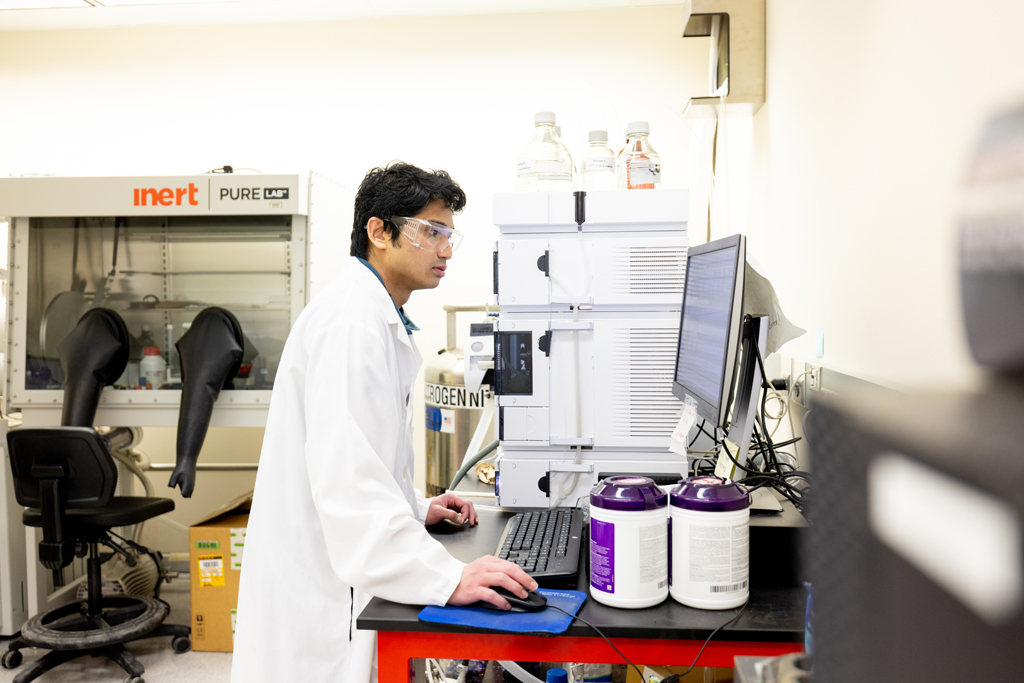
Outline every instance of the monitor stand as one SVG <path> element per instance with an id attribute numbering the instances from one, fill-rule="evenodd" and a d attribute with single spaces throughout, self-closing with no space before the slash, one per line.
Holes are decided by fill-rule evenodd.
<path id="1" fill-rule="evenodd" d="M 747 465 L 749 446 L 758 409 L 758 401 L 762 384 L 762 376 L 753 344 L 756 344 L 762 358 L 766 357 L 767 337 L 769 322 L 769 315 L 744 317 L 742 328 L 739 365 L 735 383 L 733 387 L 735 397 L 731 411 L 732 417 L 728 433 L 721 448 L 728 448 L 736 462 L 723 453 L 719 457 L 715 474 L 735 480 L 742 480 L 747 474 L 735 464 Z"/>
<path id="2" fill-rule="evenodd" d="M 751 502 L 750 509 L 752 513 L 771 514 L 776 513 L 780 513 L 783 509 L 781 504 L 772 492 L 771 487 L 764 487 L 751 491 Z"/>

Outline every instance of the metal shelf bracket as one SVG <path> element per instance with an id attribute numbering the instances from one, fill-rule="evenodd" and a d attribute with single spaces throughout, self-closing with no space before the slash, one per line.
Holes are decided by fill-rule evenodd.
<path id="1" fill-rule="evenodd" d="M 712 37 L 709 67 L 709 96 L 691 98 L 683 115 L 689 118 L 715 118 L 727 112 L 752 116 L 765 103 L 766 17 L 766 0 L 685 0 L 683 7 L 683 37 Z"/>

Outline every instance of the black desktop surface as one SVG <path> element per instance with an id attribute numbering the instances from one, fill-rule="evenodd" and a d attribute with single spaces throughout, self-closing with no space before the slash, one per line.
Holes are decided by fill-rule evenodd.
<path id="1" fill-rule="evenodd" d="M 601 604 L 589 597 L 588 576 L 582 567 L 576 589 L 588 594 L 588 598 L 578 616 L 599 628 L 609 637 L 702 640 L 736 614 L 736 610 L 712 611 L 689 608 L 668 597 L 663 603 L 646 609 L 632 610 L 612 608 Z M 755 588 L 751 589 L 749 606 L 737 622 L 716 635 L 715 639 L 777 642 L 803 642 L 806 592 L 802 587 Z M 514 512 L 479 508 L 480 523 L 477 527 L 458 526 L 447 521 L 427 529 L 454 557 L 465 562 L 493 553 L 506 522 Z M 423 606 L 403 605 L 374 597 L 357 619 L 357 628 L 370 630 L 424 632 L 480 632 L 476 629 L 420 622 L 417 615 Z M 564 635 L 590 637 L 599 637 L 591 628 L 576 620 Z M 588 549 L 585 545 L 580 557 L 584 568 Z"/>

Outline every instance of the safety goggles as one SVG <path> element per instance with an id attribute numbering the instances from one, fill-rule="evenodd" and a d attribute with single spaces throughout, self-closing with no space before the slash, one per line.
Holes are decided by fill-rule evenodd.
<path id="1" fill-rule="evenodd" d="M 423 219 L 408 217 L 395 217 L 387 221 L 394 225 L 408 240 L 412 245 L 421 249 L 440 252 L 450 246 L 453 252 L 462 241 L 463 237 L 461 233 L 441 224 Z"/>

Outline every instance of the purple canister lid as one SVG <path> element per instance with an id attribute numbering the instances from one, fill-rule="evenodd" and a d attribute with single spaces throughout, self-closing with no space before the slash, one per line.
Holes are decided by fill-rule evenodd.
<path id="1" fill-rule="evenodd" d="M 590 493 L 590 506 L 611 510 L 640 511 L 658 509 L 666 506 L 668 496 L 648 477 L 624 475 L 611 477 L 603 480 Z"/>
<path id="2" fill-rule="evenodd" d="M 672 506 L 690 510 L 718 512 L 743 510 L 751 505 L 751 496 L 744 487 L 730 479 L 714 476 L 693 476 L 682 480 L 671 492 L 670 497 Z"/>

